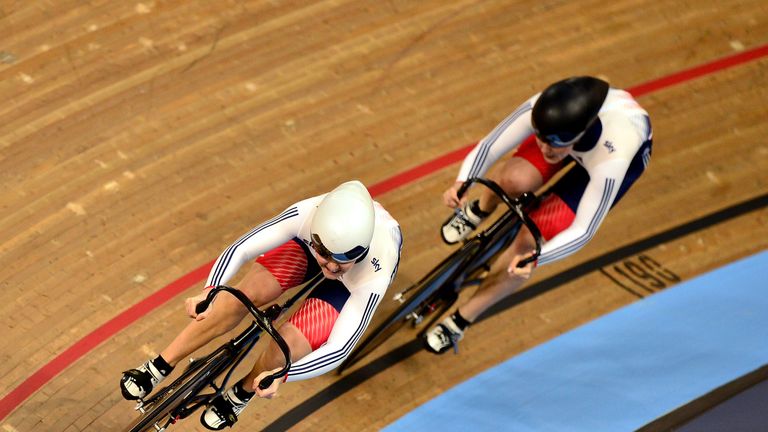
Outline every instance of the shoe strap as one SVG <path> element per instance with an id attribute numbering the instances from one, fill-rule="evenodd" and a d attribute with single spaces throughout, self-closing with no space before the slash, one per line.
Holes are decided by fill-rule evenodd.
<path id="1" fill-rule="evenodd" d="M 461 225 L 468 226 L 475 230 L 476 226 L 471 220 L 467 217 L 462 209 L 456 208 L 454 210 L 455 214 L 454 218 L 451 223 L 453 226 L 458 228 Z"/>
<path id="2" fill-rule="evenodd" d="M 450 341 L 455 355 L 459 354 L 458 353 L 458 341 L 460 336 L 459 335 L 454 333 L 450 333 L 449 336 Z"/>
<path id="3" fill-rule="evenodd" d="M 446 325 L 442 323 L 437 325 L 441 328 L 442 332 L 441 331 L 443 337 L 446 342 L 450 343 L 451 347 L 453 348 L 454 354 L 458 354 L 458 342 L 461 336 L 459 333 L 455 332 Z"/>
<path id="4" fill-rule="evenodd" d="M 229 401 L 225 399 L 224 394 L 223 396 L 218 397 L 213 400 L 214 411 L 225 424 L 225 425 L 230 427 L 234 425 L 237 420 L 237 415 L 235 414 L 233 404 Z"/>
<path id="5" fill-rule="evenodd" d="M 161 381 L 165 376 L 150 360 L 146 362 L 143 366 L 144 370 L 151 376 L 152 380 L 152 384 L 154 385 Z"/>

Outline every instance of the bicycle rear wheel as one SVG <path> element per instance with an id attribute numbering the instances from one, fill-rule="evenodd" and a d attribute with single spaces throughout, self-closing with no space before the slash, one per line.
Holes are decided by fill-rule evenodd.
<path id="1" fill-rule="evenodd" d="M 142 408 L 144 412 L 128 426 L 123 430 L 127 432 L 161 431 L 170 424 L 175 423 L 176 419 L 172 418 L 173 412 L 190 398 L 198 393 L 216 378 L 219 374 L 223 372 L 233 357 L 231 351 L 227 349 L 219 349 L 208 356 L 192 363 L 182 375 L 167 386 L 158 391 L 156 395 L 149 399 Z"/>

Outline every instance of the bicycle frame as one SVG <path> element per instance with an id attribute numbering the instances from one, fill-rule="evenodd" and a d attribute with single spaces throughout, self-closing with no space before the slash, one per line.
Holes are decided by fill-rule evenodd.
<path id="1" fill-rule="evenodd" d="M 238 335 L 201 359 L 192 360 L 182 375 L 147 399 L 138 401 L 137 408 L 143 415 L 131 430 L 145 430 L 146 426 L 160 432 L 180 419 L 186 418 L 199 408 L 208 404 L 223 392 L 233 372 L 265 332 L 275 341 L 285 357 L 285 364 L 281 370 L 266 377 L 259 382 L 259 388 L 266 389 L 277 379 L 284 377 L 291 365 L 290 348 L 272 324 L 281 314 L 317 285 L 323 278 L 321 272 L 312 279 L 297 293 L 281 305 L 273 304 L 264 311 L 259 310 L 244 293 L 234 288 L 222 285 L 210 290 L 205 300 L 196 306 L 196 312 L 201 313 L 209 307 L 218 293 L 225 291 L 234 296 L 243 304 L 254 319 L 249 326 Z M 218 386 L 214 381 L 226 371 L 226 375 Z M 211 387 L 215 392 L 199 394 L 207 387 Z M 145 418 L 149 419 L 145 424 L 141 423 Z"/>
<path id="2" fill-rule="evenodd" d="M 448 285 L 456 291 L 460 290 L 466 277 L 483 267 L 508 245 L 518 233 L 521 226 L 525 225 L 532 233 L 536 242 L 535 250 L 532 256 L 520 262 L 517 266 L 522 267 L 537 259 L 541 249 L 542 239 L 539 229 L 522 209 L 533 204 L 537 198 L 531 193 L 526 193 L 515 199 L 511 199 L 495 182 L 481 178 L 473 178 L 466 181 L 457 193 L 461 197 L 473 183 L 481 183 L 495 192 L 510 209 L 503 214 L 489 227 L 468 240 L 456 251 L 447 257 L 416 284 L 400 293 L 401 295 L 415 288 L 433 285 L 441 287 Z"/>
<path id="3" fill-rule="evenodd" d="M 511 212 L 506 212 L 488 228 L 463 244 L 461 248 L 445 259 L 413 287 L 421 287 L 421 297 L 425 300 L 437 293 L 439 297 L 451 300 L 444 305 L 443 309 L 449 308 L 458 297 L 458 293 L 472 280 L 470 276 L 474 275 L 480 270 L 490 270 L 489 261 L 508 246 L 519 231 L 521 224 L 520 220 Z M 418 325 L 424 314 L 419 313 L 414 317 Z M 434 315 L 439 318 L 440 312 Z"/>
<path id="4" fill-rule="evenodd" d="M 487 187 L 496 194 L 509 209 L 518 219 L 521 224 L 526 226 L 533 236 L 535 243 L 535 249 L 531 256 L 521 261 L 517 267 L 523 267 L 537 259 L 541 251 L 543 240 L 540 230 L 523 209 L 530 206 L 538 199 L 532 192 L 527 192 L 514 199 L 510 198 L 503 189 L 494 182 L 483 178 L 476 177 L 467 180 L 456 193 L 459 197 L 463 196 L 471 185 L 475 183 L 480 183 Z M 482 231 L 476 238 L 486 234 Z M 508 215 L 505 213 L 499 220 L 499 221 Z M 492 226 L 488 231 L 494 230 Z M 517 231 L 513 234 L 516 235 Z"/>
<path id="5" fill-rule="evenodd" d="M 426 315 L 432 314 L 433 318 L 419 334 L 419 338 L 458 298 L 459 292 L 472 281 L 471 277 L 481 270 L 490 270 L 489 262 L 509 245 L 525 224 L 535 239 L 535 249 L 533 255 L 521 261 L 517 266 L 522 267 L 537 259 L 541 250 L 542 238 L 539 230 L 523 209 L 537 202 L 538 198 L 532 193 L 526 193 L 512 200 L 495 182 L 480 178 L 473 178 L 466 181 L 458 193 L 460 198 L 472 183 L 480 183 L 492 190 L 510 208 L 487 228 L 468 240 L 458 249 L 443 260 L 415 284 L 396 295 L 394 299 L 401 302 L 400 307 L 366 337 L 337 370 L 339 374 L 388 338 L 409 319 L 414 326 L 420 324 Z M 413 293 L 406 299 L 406 293 Z"/>

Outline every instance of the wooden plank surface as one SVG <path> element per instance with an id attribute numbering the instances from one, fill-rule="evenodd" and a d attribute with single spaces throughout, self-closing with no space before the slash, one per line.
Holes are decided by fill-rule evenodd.
<path id="1" fill-rule="evenodd" d="M 299 199 L 325 191 L 345 179 L 358 178 L 370 185 L 479 140 L 525 98 L 565 75 L 595 74 L 620 87 L 631 87 L 767 43 L 768 15 L 764 2 L 750 0 L 685 2 L 615 1 L 287 1 L 42 1 L 0 2 L 0 268 L 0 322 L 4 343 L 0 351 L 0 396 L 4 396 L 69 347 L 129 307 L 209 261 L 239 235 Z M 759 59 L 644 95 L 639 100 L 652 116 L 655 143 L 651 167 L 579 254 L 541 269 L 532 284 L 616 249 L 768 193 L 767 60 Z M 639 298 L 607 277 L 620 261 L 546 292 L 473 326 L 458 356 L 414 355 L 333 399 L 297 424 L 292 430 L 374 431 L 447 388 L 511 356 Z M 180 301 L 198 285 L 120 331 L 46 383 L 0 423 L 9 431 L 113 431 L 132 417 L 132 405 L 121 399 L 117 386 L 120 373 L 162 349 L 186 321 Z M 438 198 L 457 173 L 455 164 L 377 197 L 402 224 L 406 244 L 394 292 L 414 282 L 452 249 L 441 244 L 436 230 L 448 214 Z M 768 247 L 768 212 L 761 208 L 641 251 L 684 280 Z M 262 428 L 341 378 L 331 374 L 283 386 L 278 400 L 255 402 L 244 414 L 237 429 Z M 378 354 L 408 342 L 414 333 L 397 334 Z M 192 418 L 173 430 L 203 430 Z M 382 317 L 395 306 L 385 300 L 376 317 Z"/>

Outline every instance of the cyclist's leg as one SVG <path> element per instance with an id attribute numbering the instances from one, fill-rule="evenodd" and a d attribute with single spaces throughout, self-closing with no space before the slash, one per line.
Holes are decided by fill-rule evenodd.
<path id="1" fill-rule="evenodd" d="M 473 322 L 489 307 L 520 289 L 527 280 L 510 276 L 507 271 L 509 264 L 516 255 L 525 255 L 534 250 L 535 241 L 531 233 L 526 227 L 522 226 L 519 233 L 508 248 L 492 264 L 490 274 L 483 282 L 478 290 L 468 302 L 459 308 L 460 315 L 465 317 L 469 322 Z M 535 210 L 530 213 L 531 218 L 539 229 L 545 241 L 553 237 L 570 226 L 575 217 L 575 209 L 588 181 L 585 170 L 580 166 L 576 166 L 554 184 L 552 193 L 545 198 Z"/>
<path id="2" fill-rule="evenodd" d="M 492 264 L 488 277 L 483 281 L 478 289 L 468 301 L 457 309 L 459 315 L 471 323 L 475 321 L 489 307 L 520 289 L 526 280 L 524 279 L 510 277 L 506 270 L 514 256 L 524 254 L 533 250 L 535 243 L 533 237 L 526 227 L 521 227 L 520 231 L 510 246 Z"/>
<path id="3" fill-rule="evenodd" d="M 440 324 L 425 333 L 425 341 L 427 349 L 433 352 L 442 353 L 446 351 L 463 337 L 463 331 L 486 309 L 500 299 L 519 289 L 522 283 L 514 282 L 504 277 L 506 267 L 496 263 L 496 267 L 504 267 L 501 273 L 495 272 L 495 278 L 486 279 L 475 296 L 466 305 L 462 306 Z M 491 178 L 510 196 L 517 196 L 525 192 L 537 190 L 548 181 L 567 164 L 568 160 L 553 164 L 546 162 L 533 135 L 520 145 L 513 157 L 492 174 Z M 484 188 L 477 203 L 467 203 L 464 213 L 470 212 L 478 216 L 492 212 L 500 202 L 499 198 L 488 188 Z M 532 237 L 521 230 L 515 241 L 497 262 L 509 262 L 516 247 L 524 248 L 527 242 L 532 242 Z M 446 226 L 452 225 L 450 219 L 443 227 L 443 238 L 453 239 L 456 235 L 446 235 Z M 459 237 L 466 238 L 468 230 Z M 472 222 L 476 226 L 478 222 Z"/>
<path id="4" fill-rule="evenodd" d="M 260 306 L 275 299 L 284 291 L 307 282 L 322 271 L 306 245 L 297 238 L 278 249 L 266 254 L 257 260 L 272 277 L 278 285 L 277 289 L 273 291 L 266 290 L 259 292 L 255 298 L 251 296 L 254 288 L 264 281 L 256 276 L 249 280 L 250 272 L 237 287 L 248 295 L 256 305 Z M 227 426 L 231 426 L 247 405 L 254 393 L 253 388 L 247 384 L 253 380 L 243 378 L 220 396 L 212 400 L 210 405 L 201 415 L 201 422 L 207 429 L 220 430 Z M 282 325 L 279 331 L 291 349 L 292 357 L 309 351 L 304 345 L 306 341 L 301 334 L 297 334 L 288 326 Z M 271 353 L 275 351 L 283 356 L 278 347 L 272 342 L 265 352 Z M 257 364 L 261 363 L 262 354 Z"/>
<path id="5" fill-rule="evenodd" d="M 290 349 L 292 362 L 301 359 L 322 345 L 327 341 L 342 307 L 350 294 L 340 281 L 326 279 L 315 288 L 301 307 L 278 330 Z M 211 404 L 203 413 L 201 417 L 202 424 L 209 429 L 220 430 L 233 424 L 230 413 L 234 414 L 236 418 L 250 401 L 258 384 L 257 380 L 261 373 L 284 367 L 285 361 L 284 355 L 275 342 L 271 341 L 267 348 L 261 353 L 249 374 L 237 383 L 220 397 L 213 400 Z M 269 394 L 266 398 L 270 398 L 275 394 Z"/>
<path id="6" fill-rule="evenodd" d="M 324 280 L 308 297 L 302 306 L 280 327 L 279 331 L 291 349 L 292 362 L 301 359 L 323 345 L 328 339 L 335 324 L 341 310 L 349 297 L 349 290 L 338 280 Z M 271 342 L 268 347 L 260 356 L 251 372 L 246 378 L 246 382 L 242 385 L 250 390 L 256 385 L 254 381 L 258 375 L 263 372 L 282 367 L 285 361 L 282 353 L 275 343 Z"/>
<path id="7" fill-rule="evenodd" d="M 489 274 L 481 283 L 478 289 L 467 302 L 456 309 L 454 313 L 447 317 L 440 323 L 425 332 L 423 341 L 425 349 L 436 354 L 443 354 L 452 348 L 458 353 L 457 343 L 463 338 L 465 332 L 481 313 L 503 298 L 518 290 L 525 281 L 521 279 L 512 278 L 507 275 L 506 269 L 512 257 L 526 250 L 532 250 L 535 243 L 531 234 L 525 227 L 521 227 L 520 231 L 511 244 L 492 265 Z"/>
<path id="8" fill-rule="evenodd" d="M 168 376 L 177 363 L 218 336 L 232 329 L 240 322 L 247 312 L 242 303 L 232 296 L 225 293 L 217 296 L 206 318 L 201 320 L 191 320 L 187 325 L 156 358 L 149 360 L 137 368 L 124 372 L 121 382 L 121 391 L 126 399 L 143 398 Z M 261 263 L 257 260 L 242 280 L 236 287 L 245 293 L 255 304 L 259 305 L 279 296 L 282 290 L 277 278 Z M 291 249 L 290 242 L 271 252 L 280 253 L 281 249 Z"/>
<path id="9" fill-rule="evenodd" d="M 516 277 L 512 277 L 508 274 L 507 269 L 514 256 L 529 254 L 534 248 L 535 242 L 528 228 L 521 227 L 520 231 L 511 244 L 493 263 L 488 276 L 482 282 L 478 289 L 469 300 L 437 326 L 425 333 L 425 341 L 426 347 L 430 352 L 441 353 L 446 352 L 462 338 L 469 325 L 491 306 L 520 289 L 527 280 Z M 575 214 L 568 205 L 556 193 L 545 198 L 538 208 L 529 215 L 536 223 L 545 239 L 551 238 L 569 226 L 573 220 Z"/>
<path id="10" fill-rule="evenodd" d="M 247 312 L 242 303 L 232 296 L 224 293 L 217 296 L 207 317 L 201 321 L 191 320 L 182 331 L 161 353 L 162 357 L 166 359 L 169 364 L 174 365 L 208 342 L 234 328 L 240 322 Z M 258 306 L 278 297 L 281 291 L 278 281 L 261 265 L 256 261 L 241 282 L 234 286 L 242 291 Z"/>
<path id="11" fill-rule="evenodd" d="M 531 136 L 520 145 L 513 157 L 508 160 L 490 174 L 490 179 L 497 183 L 510 196 L 517 196 L 524 192 L 536 191 L 558 171 L 564 166 L 564 162 L 553 164 L 546 162 L 533 136 Z M 466 202 L 460 210 L 445 221 L 441 229 L 441 236 L 446 243 L 453 244 L 466 239 L 477 226 L 496 208 L 500 201 L 497 195 L 487 188 L 481 188 L 481 193 L 479 199 Z"/>
<path id="12" fill-rule="evenodd" d="M 545 161 L 533 135 L 522 143 L 513 156 L 499 167 L 491 174 L 490 179 L 497 183 L 510 197 L 515 197 L 525 192 L 536 191 L 547 181 L 564 166 L 563 162 L 552 164 Z M 491 213 L 500 202 L 498 196 L 487 188 L 483 188 L 479 201 L 479 208 L 485 213 Z"/>
<path id="13" fill-rule="evenodd" d="M 459 319 L 463 318 L 471 324 L 482 312 L 502 298 L 519 289 L 523 282 L 509 277 L 506 271 L 508 264 L 515 255 L 532 250 L 535 243 L 529 231 L 523 226 L 513 242 L 492 265 L 489 277 L 485 279 L 476 293 L 468 302 L 457 309 Z M 514 156 L 496 174 L 494 179 L 507 194 L 514 197 L 529 191 L 536 191 L 566 165 L 566 161 L 550 164 L 544 158 L 536 142 L 535 137 L 531 136 L 520 146 Z M 558 214 L 552 208 L 552 196 L 549 196 L 531 215 L 535 222 L 549 214 Z M 494 208 L 499 202 L 499 198 L 487 188 L 480 200 L 480 207 L 485 208 L 483 202 L 492 202 Z M 555 233 L 542 231 L 543 234 L 554 235 Z M 544 229 L 543 224 L 540 229 Z"/>
<path id="14" fill-rule="evenodd" d="M 245 294 L 258 307 L 276 299 L 284 290 L 300 284 L 306 278 L 309 264 L 316 263 L 303 243 L 294 239 L 261 256 L 253 263 L 251 268 L 239 283 L 234 286 Z M 236 327 L 248 311 L 235 297 L 225 294 L 218 295 L 206 319 L 198 321 L 193 320 L 160 355 L 172 366 L 210 341 Z"/>

